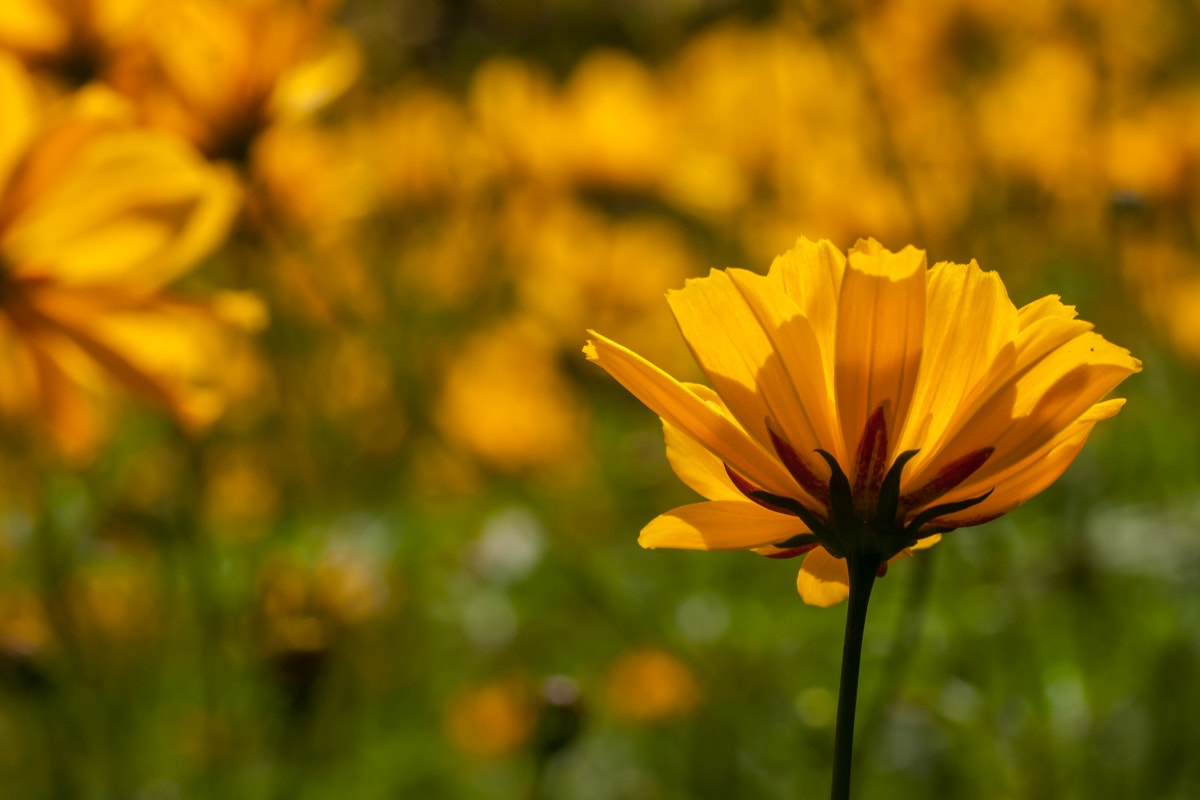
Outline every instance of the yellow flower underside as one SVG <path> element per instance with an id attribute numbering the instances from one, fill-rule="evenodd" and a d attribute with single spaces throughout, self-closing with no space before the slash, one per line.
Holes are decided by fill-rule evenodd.
<path id="1" fill-rule="evenodd" d="M 829 508 L 826 492 L 833 471 L 817 450 L 828 453 L 857 488 L 875 486 L 900 454 L 916 450 L 900 473 L 900 525 L 929 509 L 973 499 L 973 504 L 918 523 L 912 543 L 895 553 L 893 560 L 936 542 L 941 531 L 981 523 L 1013 509 L 1057 479 L 1076 457 L 1095 423 L 1116 414 L 1124 401 L 1102 399 L 1142 365 L 1125 350 L 1106 341 L 1052 295 L 1017 310 L 997 275 L 970 264 L 939 263 L 928 269 L 924 252 L 910 246 L 893 254 L 873 240 L 861 241 L 844 256 L 830 243 L 800 240 L 794 249 L 776 259 L 766 276 L 740 270 L 714 271 L 667 296 L 682 333 L 713 388 L 680 383 L 628 349 L 592 331 L 584 352 L 662 418 L 669 462 L 679 478 L 707 500 L 660 515 L 643 529 L 639 541 L 645 548 L 748 549 L 779 557 L 806 553 L 797 584 L 804 601 L 824 607 L 841 601 L 847 594 L 846 561 L 819 545 L 775 547 L 810 530 L 801 517 L 748 496 L 746 486 L 820 512 Z M 886 456 L 868 458 L 883 426 Z"/>

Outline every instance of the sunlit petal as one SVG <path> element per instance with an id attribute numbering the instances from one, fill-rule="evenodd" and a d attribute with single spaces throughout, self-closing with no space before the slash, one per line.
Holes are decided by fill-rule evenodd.
<path id="1" fill-rule="evenodd" d="M 588 359 L 599 364 L 640 400 L 672 425 L 691 436 L 731 467 L 767 491 L 787 495 L 800 489 L 781 464 L 767 452 L 734 421 L 717 408 L 707 403 L 680 383 L 629 350 L 593 332 L 589 332 L 593 336 L 585 350 Z"/>
<path id="2" fill-rule="evenodd" d="M 798 518 L 770 511 L 748 501 L 722 500 L 683 506 L 656 517 L 641 532 L 638 543 L 645 548 L 666 548 L 708 550 L 748 549 L 784 540 L 808 530 Z"/>
<path id="3" fill-rule="evenodd" d="M 859 242 L 850 252 L 838 306 L 836 369 L 837 400 L 847 454 L 855 453 L 869 417 L 878 408 L 883 408 L 888 431 L 898 431 L 897 422 L 905 418 L 919 370 L 924 330 L 926 295 L 925 253 L 909 246 L 898 253 L 889 253 L 873 240 Z"/>
<path id="4" fill-rule="evenodd" d="M 849 581 L 847 565 L 845 559 L 834 558 L 823 548 L 819 547 L 809 552 L 805 557 L 797 578 L 797 587 L 801 597 L 805 603 L 820 607 L 829 607 L 837 604 L 846 599 L 849 593 Z"/>

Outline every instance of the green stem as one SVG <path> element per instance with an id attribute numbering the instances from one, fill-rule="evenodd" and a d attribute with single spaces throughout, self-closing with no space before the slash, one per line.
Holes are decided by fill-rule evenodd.
<path id="1" fill-rule="evenodd" d="M 854 726 L 863 638 L 868 604 L 878 568 L 878 562 L 873 559 L 847 558 L 849 577 L 849 599 L 846 622 L 836 722 L 833 775 L 831 800 L 849 800 Z"/>

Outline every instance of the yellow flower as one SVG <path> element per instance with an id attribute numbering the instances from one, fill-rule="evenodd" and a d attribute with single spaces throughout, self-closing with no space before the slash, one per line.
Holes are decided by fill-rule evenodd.
<path id="1" fill-rule="evenodd" d="M 446 436 L 479 456 L 482 461 L 507 472 L 553 468 L 560 478 L 570 473 L 561 467 L 581 460 L 587 421 L 569 384 L 555 364 L 555 350 L 535 328 L 512 321 L 472 338 L 449 364 L 435 419 Z"/>
<path id="2" fill-rule="evenodd" d="M 701 698 L 701 691 L 693 674 L 686 664 L 668 652 L 655 648 L 642 648 L 625 653 L 611 668 L 606 681 L 606 698 L 609 709 L 618 717 L 633 722 L 657 722 L 685 716 L 697 706 Z"/>
<path id="3" fill-rule="evenodd" d="M 534 732 L 536 724 L 536 711 L 531 690 L 518 677 L 498 680 L 459 692 L 451 700 L 445 712 L 444 726 L 447 737 L 460 752 L 478 758 L 497 758 L 512 754 L 528 742 Z"/>
<path id="4" fill-rule="evenodd" d="M 85 458 L 98 440 L 108 385 L 113 379 L 140 394 L 170 407 L 185 424 L 204 425 L 220 411 L 214 357 L 227 343 L 220 307 L 165 297 L 160 288 L 189 270 L 222 240 L 236 207 L 236 188 L 230 176 L 208 164 L 183 143 L 162 133 L 136 129 L 122 115 L 121 103 L 104 90 L 86 91 L 63 107 L 48 111 L 38 106 L 27 75 L 14 61 L 0 56 L 0 231 L 0 411 L 12 416 L 37 415 L 47 422 L 64 453 Z"/>
<path id="5" fill-rule="evenodd" d="M 143 46 L 136 52 L 124 53 L 110 80 L 120 91 L 134 99 L 147 122 L 179 132 L 211 157 L 245 162 L 259 133 L 276 122 L 298 121 L 342 95 L 358 76 L 360 59 L 357 44 L 348 34 L 327 26 L 328 3 L 285 0 L 175 0 L 160 6 L 145 30 Z"/>
<path id="6" fill-rule="evenodd" d="M 742 270 L 715 271 L 667 295 L 677 323 L 713 387 L 680 383 L 626 348 L 594 333 L 584 352 L 663 418 L 668 458 L 678 476 L 709 501 L 681 507 L 655 518 L 641 533 L 641 546 L 695 549 L 752 549 L 775 558 L 806 554 L 797 583 L 805 602 L 827 607 L 848 596 L 847 557 L 883 569 L 889 561 L 935 543 L 943 532 L 995 519 L 1039 492 L 1060 476 L 1078 453 L 1096 422 L 1114 415 L 1125 401 L 1100 399 L 1142 365 L 1125 350 L 1107 342 L 1053 295 L 1016 309 L 998 276 L 971 264 L 940 263 L 927 270 L 925 253 L 910 246 L 894 254 L 873 240 L 859 241 L 846 257 L 831 244 L 800 239 L 795 249 L 776 259 L 766 277 Z"/>
<path id="7" fill-rule="evenodd" d="M 50 67 L 72 82 L 83 84 L 105 71 L 113 56 L 134 39 L 147 13 L 160 0 L 6 0 L 0 6 L 0 48 L 8 49 L 33 65 Z"/>

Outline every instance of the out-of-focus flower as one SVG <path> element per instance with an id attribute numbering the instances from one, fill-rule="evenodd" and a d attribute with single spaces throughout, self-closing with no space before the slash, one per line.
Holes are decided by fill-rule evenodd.
<path id="1" fill-rule="evenodd" d="M 255 159 L 255 180 L 262 190 L 260 202 L 270 205 L 266 213 L 308 234 L 318 245 L 327 244 L 344 236 L 374 206 L 374 190 L 365 150 L 353 132 L 319 127 L 307 124 L 274 126 L 259 137 Z"/>
<path id="2" fill-rule="evenodd" d="M 140 49 L 125 53 L 110 79 L 121 92 L 134 99 L 146 122 L 181 133 L 212 158 L 248 162 L 257 135 L 274 123 L 302 120 L 344 93 L 358 76 L 360 55 L 352 37 L 328 25 L 326 4 L 293 0 L 173 0 L 158 6 L 146 25 Z"/>
<path id="3" fill-rule="evenodd" d="M 0 654 L 13 658 L 22 659 L 34 656 L 44 651 L 52 643 L 53 635 L 42 604 L 34 593 L 22 587 L 10 586 L 0 596 Z"/>
<path id="4" fill-rule="evenodd" d="M 1179 353 L 1193 361 L 1200 361 L 1200 321 L 1194 311 L 1200 307 L 1200 260 L 1194 252 L 1159 238 L 1132 238 L 1122 244 L 1121 258 L 1127 284 L 1136 292 L 1147 315 L 1169 339 Z"/>
<path id="5" fill-rule="evenodd" d="M 979 133 L 989 155 L 1003 170 L 1031 179 L 1053 194 L 1074 198 L 1089 188 L 1085 177 L 1096 175 L 1095 119 L 1096 81 L 1093 68 L 1083 53 L 1067 44 L 1042 44 L 1019 60 L 983 93 L 979 100 Z"/>
<path id="6" fill-rule="evenodd" d="M 81 636 L 90 640 L 129 642 L 140 640 L 154 633 L 159 627 L 161 606 L 155 572 L 151 565 L 124 560 L 86 565 L 70 577 L 67 589 L 67 598 L 73 625 Z"/>
<path id="7" fill-rule="evenodd" d="M 451 699 L 445 712 L 444 725 L 446 735 L 457 749 L 467 755 L 482 758 L 496 758 L 511 754 L 527 743 L 534 732 L 536 721 L 535 705 L 532 690 L 520 679 L 503 679 L 464 690 Z"/>
<path id="8" fill-rule="evenodd" d="M 389 594 L 377 565 L 361 555 L 345 550 L 330 550 L 313 565 L 293 557 L 278 558 L 265 565 L 259 576 L 262 622 L 265 629 L 265 648 L 272 653 L 326 651 L 345 632 L 378 616 L 386 606 Z"/>
<path id="9" fill-rule="evenodd" d="M 701 700 L 701 691 L 690 668 L 674 655 L 657 648 L 645 648 L 631 651 L 623 655 L 610 669 L 606 683 L 607 709 L 620 718 L 634 722 L 658 722 L 680 717 L 692 711 Z"/>
<path id="10" fill-rule="evenodd" d="M 563 127 L 569 134 L 564 143 L 569 148 L 567 157 L 576 180 L 582 183 L 649 188 L 656 183 L 663 168 L 672 158 L 671 148 L 675 141 L 674 120 L 655 79 L 646 67 L 628 55 L 614 51 L 597 50 L 585 57 L 571 75 L 562 103 Z"/>
<path id="11" fill-rule="evenodd" d="M 477 191 L 494 170 L 493 156 L 479 130 L 469 122 L 466 109 L 454 97 L 430 88 L 418 87 L 388 100 L 369 124 L 368 132 L 363 135 L 380 197 L 400 207 L 428 203 Z"/>
<path id="12" fill-rule="evenodd" d="M 1189 177 L 1196 164 L 1200 117 L 1195 112 L 1199 98 L 1185 97 L 1161 101 L 1137 115 L 1131 115 L 1111 122 L 1105 129 L 1106 148 L 1104 164 L 1110 191 L 1131 192 L 1149 198 L 1172 198 L 1192 189 Z"/>
<path id="13" fill-rule="evenodd" d="M 279 489 L 273 475 L 269 458 L 260 451 L 246 446 L 214 451 L 207 469 L 205 508 L 208 519 L 215 527 L 218 536 L 224 538 L 243 539 L 254 538 L 262 534 L 273 517 L 279 502 Z"/>
<path id="14" fill-rule="evenodd" d="M 889 561 L 936 542 L 941 533 L 995 519 L 1047 487 L 1072 463 L 1097 421 L 1113 416 L 1125 401 L 1100 399 L 1142 365 L 1125 350 L 1106 341 L 1053 295 L 1016 309 L 998 276 L 971 265 L 940 263 L 928 271 L 924 252 L 910 247 L 893 254 L 872 240 L 858 242 L 847 258 L 829 243 L 800 240 L 794 250 L 776 259 L 767 277 L 741 270 L 716 271 L 667 295 L 676 320 L 713 387 L 680 383 L 627 349 L 595 333 L 584 352 L 663 418 L 669 461 L 678 476 L 709 501 L 682 507 L 655 518 L 641 533 L 642 546 L 694 549 L 750 549 L 775 557 L 806 555 L 797 583 L 804 601 L 826 607 L 847 596 L 847 558 L 881 571 Z"/>
<path id="15" fill-rule="evenodd" d="M 504 58 L 487 62 L 474 73 L 468 103 L 475 122 L 495 156 L 496 168 L 512 176 L 530 176 L 551 184 L 562 184 L 568 177 L 569 160 L 566 156 L 569 138 L 564 130 L 555 90 L 548 76 L 532 66 L 516 60 Z"/>
<path id="16" fill-rule="evenodd" d="M 660 305 L 663 286 L 675 285 L 699 273 L 698 264 L 681 230 L 666 220 L 650 217 L 629 217 L 615 221 L 570 200 L 517 197 L 509 205 L 503 227 L 507 260 L 512 264 L 522 311 L 565 344 L 576 340 L 580 319 L 587 319 L 623 338 L 649 342 L 656 362 L 685 369 L 691 364 L 684 347 L 677 342 L 672 321 L 654 312 Z"/>
<path id="17" fill-rule="evenodd" d="M 147 14 L 160 0 L 6 0 L 0 7 L 0 47 L 16 54 L 32 66 L 50 68 L 71 82 L 82 85 L 103 74 L 116 54 L 134 40 Z"/>
<path id="18" fill-rule="evenodd" d="M 583 448 L 584 412 L 555 362 L 558 353 L 533 329 L 513 323 L 477 336 L 450 362 L 437 411 L 438 425 L 447 437 L 472 451 L 490 465 L 511 471 L 577 462 Z"/>
<path id="19" fill-rule="evenodd" d="M 0 409 L 8 415 L 39 416 L 47 423 L 63 453 L 86 458 L 102 435 L 109 384 L 116 382 L 171 409 L 189 427 L 203 427 L 219 413 L 222 402 L 216 363 L 234 328 L 224 323 L 222 305 L 169 297 L 159 292 L 166 284 L 194 267 L 198 260 L 221 242 L 236 207 L 236 190 L 230 175 L 209 165 L 185 144 L 163 133 L 133 128 L 121 103 L 102 89 L 91 90 L 49 113 L 39 108 L 26 75 L 13 61 L 0 57 L 0 241 Z"/>

